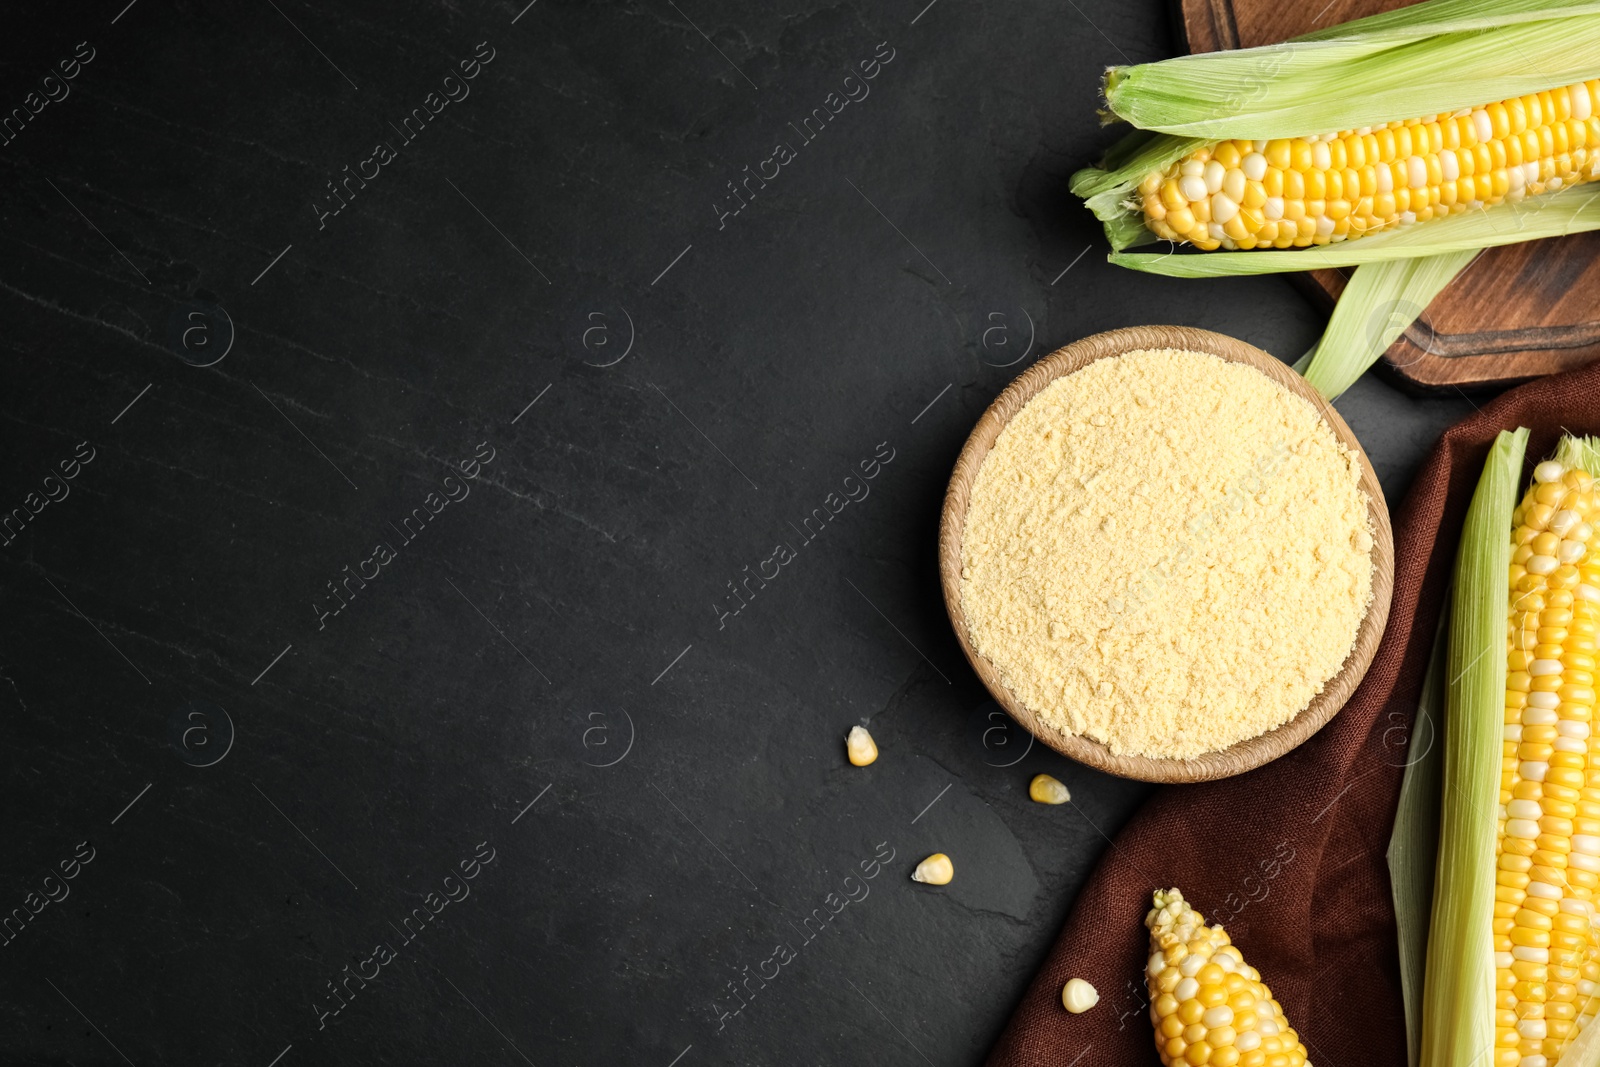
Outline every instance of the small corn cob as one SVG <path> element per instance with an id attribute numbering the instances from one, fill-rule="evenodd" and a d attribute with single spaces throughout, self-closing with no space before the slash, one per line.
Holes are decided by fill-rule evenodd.
<path id="1" fill-rule="evenodd" d="M 1597 649 L 1600 638 L 1600 554 L 1590 547 L 1600 515 L 1596 506 L 1595 479 L 1583 470 L 1552 459 L 1536 466 L 1533 483 L 1513 515 L 1505 721 L 1493 928 L 1496 975 L 1494 1067 L 1551 1067 L 1594 1014 L 1600 961 L 1592 928 L 1600 882 L 1600 746 L 1590 743 Z"/>
<path id="2" fill-rule="evenodd" d="M 1151 951 L 1146 972 L 1158 1052 L 1165 1067 L 1192 1067 L 1206 1063 L 1218 1067 L 1306 1067 L 1306 1050 L 1256 969 L 1248 965 L 1221 926 L 1208 926 L 1176 888 L 1153 893 L 1154 907 L 1144 920 L 1151 934 Z"/>
<path id="3" fill-rule="evenodd" d="M 1198 149 L 1143 179 L 1137 191 L 1145 225 L 1160 238 L 1205 250 L 1303 247 L 1335 243 L 1388 229 L 1512 201 L 1600 178 L 1600 79 L 1454 112 L 1336 133 L 1269 140 L 1223 140 Z"/>

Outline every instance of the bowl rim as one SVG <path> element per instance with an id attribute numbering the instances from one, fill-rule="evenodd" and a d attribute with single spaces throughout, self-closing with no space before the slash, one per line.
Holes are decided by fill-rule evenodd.
<path id="1" fill-rule="evenodd" d="M 947 612 L 964 654 L 995 700 L 1034 737 L 1063 755 L 1116 776 L 1163 783 L 1207 781 L 1243 773 L 1288 753 L 1322 728 L 1351 697 L 1372 662 L 1387 623 L 1393 590 L 1393 536 L 1386 502 L 1369 458 L 1344 420 L 1304 378 L 1271 354 L 1235 338 L 1208 330 L 1177 326 L 1137 326 L 1097 333 L 1051 352 L 1013 380 L 988 407 L 970 433 L 955 464 L 942 507 L 939 542 L 941 584 Z M 980 467 L 1003 428 L 1043 387 L 1100 359 L 1146 349 L 1180 349 L 1202 352 L 1254 367 L 1275 382 L 1313 403 L 1339 440 L 1357 455 L 1373 536 L 1372 599 L 1343 665 L 1309 704 L 1285 724 L 1224 749 L 1185 759 L 1115 754 L 1102 742 L 1061 730 L 1034 713 L 1006 685 L 998 668 L 972 646 L 961 602 L 962 539 L 971 490 Z"/>

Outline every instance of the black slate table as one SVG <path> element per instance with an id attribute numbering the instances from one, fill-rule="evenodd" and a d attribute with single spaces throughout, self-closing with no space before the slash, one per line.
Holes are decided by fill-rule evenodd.
<path id="1" fill-rule="evenodd" d="M 1112 139 L 1094 117 L 1099 70 L 1179 50 L 1163 2 L 733 4 L 723 1 L 375 3 L 101 1 L 8 11 L 0 75 L 4 352 L 0 682 L 5 862 L 0 865 L 0 1061 L 35 1064 L 978 1064 L 1108 840 L 1148 791 L 1059 759 L 1006 726 L 959 655 L 938 599 L 933 549 L 942 489 L 962 440 L 990 398 L 1044 351 L 1098 330 L 1153 321 L 1224 330 L 1291 359 L 1313 342 L 1322 321 L 1282 278 L 1186 283 L 1117 271 L 1065 178 Z M 1396 501 L 1426 447 L 1472 400 L 1412 400 L 1369 377 L 1338 402 Z M 937 891 L 908 881 L 916 860 L 938 849 L 955 858 L 956 881 Z M 867 722 L 883 753 L 869 770 L 845 764 L 841 738 Z M 1071 806 L 1035 806 L 1025 787 L 1042 770 L 1071 786 Z M 1131 992 L 1105 988 L 1100 1011 L 1129 1011 Z"/>

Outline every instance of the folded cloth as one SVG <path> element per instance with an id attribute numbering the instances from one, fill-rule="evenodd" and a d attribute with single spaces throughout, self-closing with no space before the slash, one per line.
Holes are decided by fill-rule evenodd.
<path id="1" fill-rule="evenodd" d="M 1600 434 L 1600 364 L 1515 388 L 1443 434 L 1416 477 L 1395 523 L 1395 581 L 1388 627 L 1365 679 L 1333 721 L 1295 751 L 1247 774 L 1215 782 L 1161 788 L 1119 833 L 1076 900 L 1061 935 L 987 1059 L 987 1067 L 1126 1067 L 1158 1063 L 1143 976 L 1149 948 L 1144 917 L 1154 889 L 1178 887 L 1210 923 L 1220 922 L 1278 999 L 1317 1067 L 1405 1067 L 1407 1054 L 1393 907 L 1386 857 L 1413 722 L 1466 511 L 1490 444 L 1500 429 L 1531 427 L 1529 465 L 1551 453 L 1562 431 Z M 1062 986 L 1076 976 L 1100 990 L 1100 1004 L 1082 1015 L 1068 1014 L 1060 1002 Z"/>

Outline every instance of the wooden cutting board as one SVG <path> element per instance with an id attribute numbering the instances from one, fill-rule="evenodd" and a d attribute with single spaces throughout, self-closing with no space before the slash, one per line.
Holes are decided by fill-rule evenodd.
<path id="1" fill-rule="evenodd" d="M 1455 279 L 1386 353 L 1384 359 L 1393 375 L 1421 390 L 1499 386 L 1575 368 L 1600 358 L 1600 231 L 1489 249 Z M 1200 52 L 1268 44 L 1360 17 L 1404 6 L 1403 0 L 1311 0 L 1292 4 L 1275 0 L 1180 0 L 1182 18 L 1190 50 Z M 1295 274 L 1314 298 L 1331 310 L 1348 277 L 1343 271 L 1325 270 Z"/>

